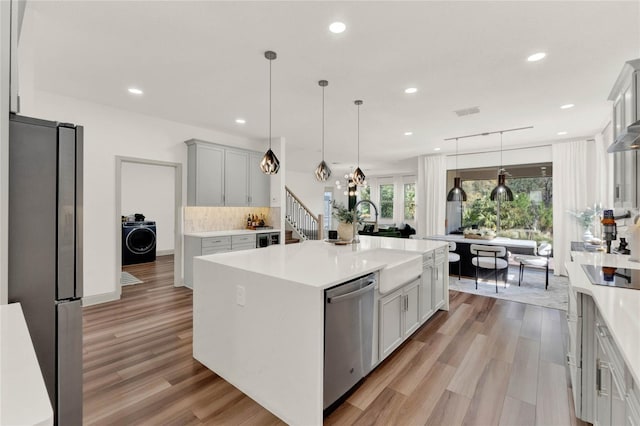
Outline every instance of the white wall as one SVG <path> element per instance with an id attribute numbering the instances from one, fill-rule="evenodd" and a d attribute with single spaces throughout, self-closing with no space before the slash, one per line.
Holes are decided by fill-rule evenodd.
<path id="1" fill-rule="evenodd" d="M 10 61 L 10 24 L 11 20 L 10 9 L 10 3 L 5 1 L 0 1 L 0 304 L 6 304 L 8 295 L 7 268 L 8 232 L 8 145 L 9 101 L 10 79 L 9 75 Z"/>
<path id="2" fill-rule="evenodd" d="M 314 215 L 323 214 L 323 208 L 324 188 L 335 186 L 335 179 L 330 179 L 326 182 L 317 182 L 313 169 L 307 173 L 287 170 L 286 181 L 286 185 L 311 211 Z"/>
<path id="3" fill-rule="evenodd" d="M 136 213 L 145 214 L 145 220 L 151 220 L 156 222 L 157 232 L 156 250 L 165 254 L 174 251 L 175 208 L 175 181 L 175 168 L 168 166 L 122 162 L 121 195 L 121 215 L 126 216 Z"/>
<path id="4" fill-rule="evenodd" d="M 187 148 L 183 141 L 192 138 L 261 151 L 265 149 L 265 144 L 215 131 L 183 124 L 44 92 L 32 91 L 28 97 L 32 101 L 23 103 L 23 114 L 84 125 L 84 265 L 84 296 L 107 294 L 116 291 L 116 280 L 120 273 L 116 270 L 116 232 L 121 232 L 116 226 L 116 220 L 121 214 L 115 211 L 115 156 L 121 156 L 179 163 L 183 163 L 183 206 L 186 201 Z"/>

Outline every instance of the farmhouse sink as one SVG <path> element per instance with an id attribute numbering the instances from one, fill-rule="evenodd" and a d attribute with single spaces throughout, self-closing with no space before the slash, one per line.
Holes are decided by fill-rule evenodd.
<path id="1" fill-rule="evenodd" d="M 379 291 L 382 294 L 388 293 L 416 278 L 422 274 L 422 256 L 420 253 L 398 250 L 377 248 L 360 252 L 354 254 L 362 259 L 368 261 L 387 264 L 380 272 Z"/>

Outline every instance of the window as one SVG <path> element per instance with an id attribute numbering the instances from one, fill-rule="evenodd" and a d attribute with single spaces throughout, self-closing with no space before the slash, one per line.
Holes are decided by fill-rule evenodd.
<path id="1" fill-rule="evenodd" d="M 462 187 L 467 195 L 467 201 L 462 203 L 462 212 L 458 209 L 447 208 L 447 219 L 450 225 L 456 223 L 449 231 L 455 230 L 462 220 L 461 228 L 468 228 L 473 227 L 494 229 L 498 236 L 520 239 L 535 240 L 539 242 L 552 240 L 553 232 L 552 185 L 552 176 L 546 174 L 552 171 L 551 163 L 528 165 L 513 165 L 506 168 L 510 175 L 507 179 L 507 186 L 513 191 L 514 201 L 498 203 L 490 200 L 490 193 L 497 183 L 495 168 L 487 169 L 470 169 L 460 170 L 459 174 L 462 178 Z M 451 201 L 448 205 L 459 204 Z M 453 174 L 448 181 L 453 182 Z"/>
<path id="2" fill-rule="evenodd" d="M 388 184 L 382 184 L 379 186 L 380 200 L 380 217 L 383 219 L 393 219 L 394 215 L 394 183 Z"/>
<path id="3" fill-rule="evenodd" d="M 404 220 L 415 220 L 415 183 L 404 183 Z"/>
<path id="4" fill-rule="evenodd" d="M 374 219 L 371 216 L 371 207 L 369 203 L 364 203 L 359 206 L 358 210 L 359 210 L 364 220 L 369 221 Z M 371 193 L 370 195 L 371 190 L 370 186 L 366 185 L 368 186 L 363 186 L 359 188 L 359 195 L 358 200 L 371 200 Z"/>

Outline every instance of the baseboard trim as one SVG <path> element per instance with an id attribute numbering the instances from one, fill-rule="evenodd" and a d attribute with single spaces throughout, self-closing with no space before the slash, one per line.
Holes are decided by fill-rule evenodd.
<path id="1" fill-rule="evenodd" d="M 84 307 L 115 301 L 120 299 L 120 294 L 117 291 L 106 293 L 82 297 L 82 306 Z"/>
<path id="2" fill-rule="evenodd" d="M 173 249 L 170 249 L 166 250 L 157 250 L 156 252 L 156 256 L 172 255 L 174 254 L 174 250 Z"/>

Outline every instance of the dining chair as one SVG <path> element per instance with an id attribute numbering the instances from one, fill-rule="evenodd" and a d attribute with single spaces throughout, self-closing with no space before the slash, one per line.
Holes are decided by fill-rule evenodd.
<path id="1" fill-rule="evenodd" d="M 461 259 L 460 254 L 456 253 L 455 252 L 457 246 L 455 242 L 449 242 L 449 250 L 448 257 L 449 263 L 453 263 L 457 262 L 458 264 L 458 278 L 460 281 L 461 277 Z"/>
<path id="2" fill-rule="evenodd" d="M 537 249 L 537 255 L 519 255 L 513 258 L 515 261 L 519 262 L 519 279 L 518 283 L 520 287 L 523 278 L 524 270 L 526 266 L 541 268 L 545 268 L 545 290 L 548 290 L 549 278 L 549 264 L 552 251 L 552 245 L 543 241 Z"/>
<path id="3" fill-rule="evenodd" d="M 471 262 L 475 267 L 475 278 L 476 290 L 478 285 L 478 268 L 494 270 L 496 286 L 496 294 L 498 291 L 498 271 L 501 270 L 508 269 L 508 262 L 504 258 L 507 252 L 505 247 L 501 246 L 474 244 L 470 244 L 470 250 L 471 254 L 476 256 L 472 258 Z M 505 276 L 505 287 L 506 289 L 507 279 Z"/>

